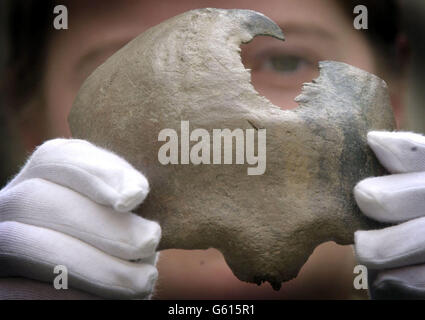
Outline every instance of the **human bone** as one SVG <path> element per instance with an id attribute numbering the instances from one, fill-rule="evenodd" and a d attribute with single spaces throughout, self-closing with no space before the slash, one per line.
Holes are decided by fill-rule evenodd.
<path id="1" fill-rule="evenodd" d="M 362 215 L 355 203 L 352 190 L 356 183 L 365 177 L 386 174 L 365 142 L 368 130 L 393 130 L 394 122 L 385 82 L 374 75 L 343 63 L 326 61 L 320 63 L 320 77 L 304 86 L 301 94 L 296 100 L 300 106 L 293 110 L 282 110 L 258 94 L 250 82 L 250 72 L 244 68 L 240 56 L 240 44 L 250 42 L 255 35 L 267 35 L 283 40 L 282 30 L 263 14 L 248 10 L 200 9 L 184 13 L 147 30 L 129 43 L 105 62 L 83 83 L 68 120 L 74 137 L 85 139 L 118 153 L 146 175 L 152 190 L 137 212 L 142 216 L 159 222 L 163 232 L 160 248 L 203 249 L 213 247 L 221 251 L 235 275 L 241 280 L 257 283 L 269 281 L 275 289 L 283 282 L 294 277 L 317 245 L 331 240 L 341 244 L 352 244 L 354 230 L 374 228 L 378 226 Z M 191 130 L 201 128 L 211 132 L 215 129 L 266 129 L 266 172 L 262 175 L 247 175 L 248 164 L 161 164 L 158 160 L 158 152 L 164 142 L 158 140 L 159 131 L 168 128 L 180 132 L 181 121 L 189 121 Z"/>

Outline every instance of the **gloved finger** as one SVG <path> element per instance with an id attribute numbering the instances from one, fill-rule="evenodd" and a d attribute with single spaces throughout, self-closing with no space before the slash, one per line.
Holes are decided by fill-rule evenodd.
<path id="1" fill-rule="evenodd" d="M 25 278 L 13 277 L 8 278 L 0 278 L 0 300 L 99 300 L 101 298 L 73 288 L 69 288 L 66 290 L 59 290 L 55 289 L 52 283 L 48 283 Z"/>
<path id="2" fill-rule="evenodd" d="M 365 179 L 358 183 L 354 189 L 354 196 L 359 207 L 364 214 L 373 219 L 383 222 L 401 222 L 420 217 L 425 215 L 425 172 L 417 173 L 395 174 L 392 175 Z"/>
<path id="3" fill-rule="evenodd" d="M 368 143 L 383 166 L 392 173 L 401 173 L 425 171 L 425 136 L 418 134 L 406 132 L 370 131 L 367 136 Z"/>
<path id="4" fill-rule="evenodd" d="M 21 276 L 54 284 L 55 277 L 59 275 L 54 273 L 54 268 L 59 265 L 66 266 L 68 286 L 77 289 L 99 296 L 107 298 L 148 298 L 152 291 L 157 278 L 157 269 L 150 264 L 133 263 L 110 256 L 99 250 L 73 237 L 47 229 L 15 222 L 1 222 L 0 227 L 0 277 Z"/>
<path id="5" fill-rule="evenodd" d="M 379 230 L 363 231 L 359 231 L 355 232 L 355 250 L 358 261 L 369 268 L 376 269 L 383 269 L 403 267 L 409 265 L 425 263 L 425 217 L 412 220 L 399 225 Z"/>
<path id="6" fill-rule="evenodd" d="M 143 218 L 130 213 L 117 214 L 112 208 L 98 204 L 70 189 L 42 179 L 28 179 L 0 194 L 0 221 L 16 221 L 32 225 L 49 228 L 72 236 L 90 244 L 99 249 L 111 255 L 128 260 L 150 257 L 154 255 L 161 237 L 161 229 L 158 223 Z"/>
<path id="7" fill-rule="evenodd" d="M 370 292 L 373 299 L 425 299 L 425 265 L 422 264 L 395 269 L 386 270 L 379 272 L 377 276 L 371 284 Z"/>
<path id="8" fill-rule="evenodd" d="M 46 142 L 37 148 L 18 175 L 4 189 L 12 187 L 26 179 L 41 178 L 63 185 L 83 194 L 99 204 L 111 206 L 119 212 L 131 211 L 143 201 L 149 192 L 149 185 L 146 178 L 126 161 L 113 153 L 95 146 L 85 140 L 69 139 L 55 139 Z"/>

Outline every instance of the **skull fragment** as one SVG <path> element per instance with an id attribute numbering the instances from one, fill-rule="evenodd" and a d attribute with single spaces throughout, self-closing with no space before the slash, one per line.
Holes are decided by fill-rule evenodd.
<path id="1" fill-rule="evenodd" d="M 283 34 L 279 27 L 262 14 L 248 10 L 201 9 L 187 12 L 164 22 L 144 32 L 111 57 L 88 78 L 80 89 L 69 118 L 73 137 L 85 139 L 120 154 L 148 177 L 152 192 L 138 210 L 140 215 L 160 222 L 163 230 L 160 248 L 202 249 L 213 247 L 220 250 L 236 276 L 241 280 L 258 283 L 268 281 L 277 289 L 282 282 L 294 278 L 317 244 L 332 240 L 340 244 L 351 244 L 354 230 L 376 228 L 375 224 L 362 215 L 355 203 L 352 192 L 354 185 L 363 178 L 385 173 L 366 144 L 366 135 L 369 130 L 392 130 L 394 125 L 387 89 L 384 81 L 373 75 L 343 63 L 329 61 L 320 63 L 320 77 L 314 81 L 304 85 L 302 93 L 297 99 L 299 108 L 289 111 L 280 109 L 258 94 L 250 82 L 250 72 L 244 68 L 240 56 L 240 44 L 249 42 L 257 35 L 267 35 L 283 40 Z M 163 144 L 158 138 L 159 132 L 166 127 L 180 132 L 182 121 L 189 121 L 191 130 L 201 128 L 211 132 L 215 129 L 267 129 L 266 169 L 263 175 L 247 175 L 248 164 L 162 165 L 158 160 L 158 151 Z"/>

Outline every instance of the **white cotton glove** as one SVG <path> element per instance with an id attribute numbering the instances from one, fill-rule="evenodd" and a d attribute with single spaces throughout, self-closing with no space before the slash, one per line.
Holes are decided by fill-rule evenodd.
<path id="1" fill-rule="evenodd" d="M 372 298 L 425 298 L 425 137 L 421 135 L 407 132 L 383 132 L 373 131 L 368 134 L 368 143 L 375 153 L 379 160 L 392 175 L 382 177 L 368 178 L 360 182 L 354 189 L 355 198 L 362 212 L 372 219 L 397 225 L 379 230 L 365 231 L 356 231 L 355 236 L 355 248 L 357 257 L 360 263 L 368 267 L 374 279 L 369 279 L 369 287 Z"/>
<path id="2" fill-rule="evenodd" d="M 114 154 L 82 140 L 70 139 L 54 139 L 46 142 L 36 149 L 20 172 L 0 193 L 0 277 L 19 276 L 53 283 L 55 266 L 62 265 L 68 269 L 68 286 L 105 298 L 149 298 L 157 278 L 156 261 L 156 249 L 161 236 L 161 230 L 158 223 L 144 219 L 129 212 L 143 202 L 149 191 L 149 186 L 146 178 L 126 161 Z"/>

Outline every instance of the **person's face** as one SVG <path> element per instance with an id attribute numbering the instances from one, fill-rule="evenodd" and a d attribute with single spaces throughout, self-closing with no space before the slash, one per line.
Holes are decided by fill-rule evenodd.
<path id="1" fill-rule="evenodd" d="M 287 41 L 283 42 L 267 37 L 259 37 L 250 44 L 242 46 L 242 55 L 245 66 L 252 70 L 252 82 L 259 92 L 275 104 L 284 108 L 293 108 L 297 106 L 293 100 L 300 91 L 302 83 L 310 81 L 318 75 L 317 62 L 321 60 L 336 60 L 346 62 L 371 72 L 377 72 L 371 49 L 362 35 L 361 31 L 355 31 L 350 20 L 340 10 L 333 0 L 271 0 L 267 1 L 243 0 L 225 0 L 207 1 L 203 0 L 155 1 L 87 1 L 73 0 L 67 5 L 69 14 L 69 30 L 53 30 L 53 38 L 49 45 L 47 58 L 48 64 L 44 79 L 43 94 L 47 117 L 46 121 L 49 137 L 64 136 L 70 135 L 67 123 L 67 116 L 80 85 L 91 72 L 117 50 L 141 32 L 171 17 L 191 9 L 203 7 L 232 8 L 248 8 L 264 13 L 280 25 L 284 31 Z"/>
<path id="2" fill-rule="evenodd" d="M 171 17 L 191 9 L 205 7 L 228 8 L 245 8 L 258 11 L 268 16 L 281 26 L 286 36 L 285 42 L 266 37 L 261 37 L 242 47 L 242 55 L 245 66 L 252 70 L 252 81 L 257 90 L 275 104 L 284 108 L 296 108 L 294 99 L 300 92 L 302 83 L 310 81 L 318 76 L 317 62 L 321 60 L 335 60 L 345 62 L 374 73 L 378 72 L 372 50 L 361 32 L 354 29 L 351 21 L 340 9 L 335 0 L 224 0 L 208 1 L 204 0 L 118 1 L 92 1 L 72 0 L 67 4 L 69 15 L 69 30 L 53 30 L 53 37 L 48 47 L 47 66 L 44 76 L 40 102 L 45 110 L 39 121 L 47 126 L 47 136 L 38 138 L 43 139 L 71 135 L 67 123 L 67 117 L 80 85 L 91 72 L 117 50 L 143 31 Z M 206 295 L 220 297 L 252 297 L 251 293 L 260 290 L 272 295 L 270 288 L 259 288 L 238 282 L 217 252 L 180 253 L 176 252 L 163 256 L 160 272 L 164 285 L 163 291 L 185 288 L 186 297 L 193 297 L 207 287 L 211 291 Z M 351 261 L 352 255 L 350 250 L 336 249 L 332 246 L 327 249 L 333 252 L 333 261 L 329 264 L 329 254 L 314 255 L 303 269 L 297 280 L 283 287 L 281 291 L 283 296 L 293 289 L 301 296 L 304 289 L 326 287 L 327 293 L 320 293 L 322 298 L 345 296 L 351 289 L 352 281 L 346 277 L 352 275 Z M 174 297 L 166 292 L 163 296 Z M 341 276 L 346 282 L 341 285 Z M 32 130 L 30 125 L 24 130 Z M 335 250 L 339 252 L 335 260 Z M 38 134 L 33 130 L 32 135 Z"/>

